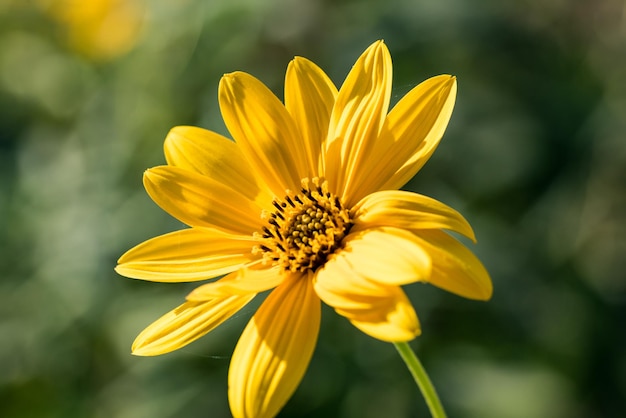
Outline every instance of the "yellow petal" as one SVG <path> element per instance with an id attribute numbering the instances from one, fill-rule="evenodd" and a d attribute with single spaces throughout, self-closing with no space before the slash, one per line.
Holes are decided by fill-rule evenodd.
<path id="1" fill-rule="evenodd" d="M 355 270 L 355 266 L 352 262 L 353 258 L 344 256 L 337 256 L 330 259 L 314 276 L 314 287 L 320 298 L 326 303 L 336 309 L 354 311 L 368 312 L 388 305 L 388 298 L 393 298 L 399 288 L 398 286 L 385 284 L 371 280 Z"/>
<path id="2" fill-rule="evenodd" d="M 359 311 L 368 312 L 388 304 L 387 298 L 392 296 L 397 286 L 389 286 L 376 283 L 358 275 L 345 257 L 334 257 L 322 268 L 315 274 L 314 287 L 317 294 L 326 304 L 336 309 L 347 311 Z"/>
<path id="3" fill-rule="evenodd" d="M 261 209 L 238 191 L 205 176 L 173 166 L 160 166 L 147 170 L 144 174 L 144 185 L 151 198 L 165 211 L 187 225 L 203 227 L 216 228 L 235 234 L 250 234 L 259 229 L 261 222 Z"/>
<path id="4" fill-rule="evenodd" d="M 385 154 L 393 158 L 387 163 L 381 161 L 378 166 L 386 168 L 380 174 L 381 178 L 388 179 L 381 189 L 395 189 L 402 186 L 411 179 L 426 162 L 435 150 L 444 133 L 452 114 L 456 98 L 457 86 L 456 77 L 448 75 L 441 75 L 427 80 L 416 87 L 411 91 L 392 109 L 387 118 L 387 126 L 386 135 L 381 137 L 380 144 L 392 144 Z M 391 172 L 390 168 L 394 167 L 395 171 Z"/>
<path id="5" fill-rule="evenodd" d="M 337 88 L 323 71 L 311 61 L 301 57 L 296 57 L 290 63 L 287 69 L 285 84 L 285 106 L 292 117 L 302 137 L 303 144 L 306 150 L 308 169 L 307 178 L 323 176 L 320 165 L 320 158 L 321 146 L 327 135 L 330 117 L 337 93 Z"/>
<path id="6" fill-rule="evenodd" d="M 481 300 L 487 300 L 491 298 L 493 289 L 491 280 L 487 271 L 475 255 L 465 246 L 445 232 L 432 230 L 421 230 L 415 232 L 419 241 L 424 249 L 428 252 L 432 260 L 432 273 L 428 282 L 438 287 L 466 298 Z"/>
<path id="7" fill-rule="evenodd" d="M 293 120 L 283 105 L 271 91 L 258 80 L 250 75 L 242 72 L 236 72 L 222 76 L 219 87 L 219 99 L 220 107 L 225 124 L 256 174 L 261 177 L 275 195 L 282 198 L 286 189 L 299 190 L 301 178 L 305 177 L 307 172 L 306 151 Z"/>
<path id="8" fill-rule="evenodd" d="M 327 263 L 317 274 L 314 282 L 315 290 L 323 301 L 334 308 L 337 313 L 347 318 L 355 326 L 372 337 L 385 341 L 407 341 L 412 339 L 420 333 L 419 321 L 410 302 L 400 287 L 396 286 L 381 285 L 359 276 L 345 259 L 335 258 Z"/>
<path id="9" fill-rule="evenodd" d="M 389 105 L 392 80 L 392 66 L 390 54 L 383 42 L 379 41 L 370 46 L 356 62 L 341 88 L 332 111 L 325 149 L 325 175 L 332 192 L 343 197 L 345 205 L 351 206 L 359 200 L 354 195 L 354 184 L 359 176 L 363 176 L 367 171 L 363 170 L 363 160 L 371 154 L 382 127 Z"/>
<path id="10" fill-rule="evenodd" d="M 392 226 L 397 228 L 420 229 L 447 229 L 461 234 L 475 241 L 475 237 L 472 228 L 460 213 L 446 205 L 434 199 L 411 192 L 391 190 L 372 193 L 361 200 L 353 209 L 355 228 L 367 228 L 377 226 Z"/>
<path id="11" fill-rule="evenodd" d="M 398 342 L 409 341 L 420 335 L 421 331 L 418 319 L 413 307 L 408 299 L 402 290 L 398 288 L 398 293 L 395 298 L 391 299 L 389 306 L 385 309 L 379 309 L 368 315 L 353 315 L 349 312 L 336 311 L 340 314 L 347 317 L 350 322 L 357 328 L 366 334 L 377 339 L 388 342 Z"/>
<path id="12" fill-rule="evenodd" d="M 429 254 L 416 242 L 414 234 L 406 230 L 389 227 L 377 227 L 349 234 L 344 243 L 344 248 L 334 256 L 339 259 L 345 259 L 345 263 L 359 276 L 381 284 L 392 285 L 402 285 L 426 280 L 430 276 L 431 262 Z"/>
<path id="13" fill-rule="evenodd" d="M 137 337 L 132 346 L 133 355 L 146 356 L 153 356 L 167 353 L 183 347 L 208 333 L 241 309 L 254 298 L 255 294 L 242 295 L 217 298 L 206 302 L 186 302 L 163 316 L 143 330 Z"/>
<path id="14" fill-rule="evenodd" d="M 229 373 L 229 398 L 231 410 L 235 418 L 273 418 L 287 401 L 295 390 L 304 375 L 316 344 L 320 321 L 320 301 L 312 287 L 311 280 L 306 277 L 291 277 L 270 293 L 244 331 L 233 353 Z"/>
<path id="15" fill-rule="evenodd" d="M 237 145 L 231 140 L 216 133 L 200 128 L 188 126 L 177 126 L 170 130 L 165 140 L 164 147 L 166 159 L 169 165 L 175 166 L 207 176 L 222 184 L 238 191 L 251 200 L 256 201 L 259 206 L 271 208 L 271 195 L 264 189 L 264 185 L 259 185 L 248 163 Z"/>
<path id="16" fill-rule="evenodd" d="M 236 294 L 240 295 L 252 293 L 259 293 L 273 288 L 277 286 L 284 280 L 284 276 L 279 267 L 268 268 L 264 268 L 261 262 L 258 262 L 240 269 L 217 281 L 203 285 L 195 289 L 187 296 L 187 300 L 194 301 L 205 301 L 217 297 Z"/>
<path id="17" fill-rule="evenodd" d="M 377 190 L 396 189 L 401 187 L 413 177 L 432 155 L 444 133 L 452 113 L 455 101 L 457 88 L 456 78 L 449 75 L 440 75 L 427 80 L 417 86 L 401 99 L 389 113 L 384 127 L 366 168 L 361 169 L 369 174 L 359 179 L 358 194 L 364 196 Z"/>
<path id="18" fill-rule="evenodd" d="M 231 235 L 214 229 L 192 228 L 166 234 L 143 242 L 125 253 L 118 261 L 117 272 L 122 275 L 131 278 L 161 282 L 177 282 L 205 280 L 234 271 L 258 258 L 252 254 L 252 247 L 257 243 L 249 236 Z"/>

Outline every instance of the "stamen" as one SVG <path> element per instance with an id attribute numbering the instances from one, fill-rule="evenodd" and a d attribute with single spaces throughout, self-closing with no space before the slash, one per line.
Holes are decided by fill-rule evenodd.
<path id="1" fill-rule="evenodd" d="M 283 200 L 275 200 L 271 203 L 276 209 L 267 220 L 267 225 L 262 228 L 263 234 L 257 238 L 263 243 L 258 248 L 263 251 L 265 262 L 281 266 L 285 271 L 296 272 L 314 271 L 321 267 L 334 252 L 341 248 L 343 239 L 347 234 L 352 226 L 350 212 L 342 206 L 340 199 L 329 191 L 327 182 L 317 178 L 301 180 L 302 188 L 298 194 L 287 191 Z"/>
<path id="2" fill-rule="evenodd" d="M 278 210 L 280 212 L 274 212 L 277 213 L 283 212 L 283 207 L 275 200 L 273 200 L 272 203 Z"/>

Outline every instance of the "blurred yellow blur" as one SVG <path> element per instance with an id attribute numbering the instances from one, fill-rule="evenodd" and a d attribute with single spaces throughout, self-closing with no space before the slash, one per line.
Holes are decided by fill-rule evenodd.
<path id="1" fill-rule="evenodd" d="M 146 9 L 142 0 L 39 0 L 40 6 L 55 20 L 61 24 L 70 45 L 80 53 L 88 57 L 99 60 L 108 60 L 119 56 L 129 51 L 136 43 L 141 33 L 142 26 L 145 20 Z"/>

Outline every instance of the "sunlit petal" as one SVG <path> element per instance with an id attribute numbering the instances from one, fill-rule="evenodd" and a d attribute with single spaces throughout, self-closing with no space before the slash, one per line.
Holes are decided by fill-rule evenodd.
<path id="1" fill-rule="evenodd" d="M 195 289 L 187 296 L 187 300 L 198 301 L 206 300 L 227 295 L 240 294 L 259 293 L 273 288 L 279 285 L 285 279 L 285 275 L 278 266 L 270 268 L 264 268 L 261 262 L 256 263 L 242 268 L 217 281 L 203 285 Z"/>
<path id="2" fill-rule="evenodd" d="M 414 309 L 411 303 L 404 292 L 399 288 L 395 288 L 394 293 L 386 298 L 387 304 L 369 312 L 344 310 L 336 310 L 339 314 L 347 317 L 352 324 L 363 332 L 382 341 L 393 342 L 411 341 L 421 333 L 420 325 Z"/>
<path id="3" fill-rule="evenodd" d="M 380 134 L 380 137 L 361 169 L 361 174 L 354 182 L 354 194 L 360 198 L 378 190 L 398 189 L 411 179 L 428 160 L 436 148 L 445 130 L 453 110 L 456 94 L 456 78 L 448 75 L 440 75 L 429 79 L 420 84 L 403 97 L 390 112 Z"/>
<path id="4" fill-rule="evenodd" d="M 361 200 L 353 209 L 356 228 L 368 228 L 376 226 L 390 226 L 407 229 L 447 229 L 461 234 L 475 241 L 475 237 L 471 226 L 459 212 L 434 199 L 411 192 L 391 190 L 372 193 Z"/>
<path id="5" fill-rule="evenodd" d="M 400 285 L 426 280 L 430 275 L 431 265 L 430 255 L 415 241 L 415 235 L 408 231 L 402 229 L 387 227 L 378 227 L 350 234 L 345 240 L 344 249 L 335 255 L 336 262 L 346 262 L 357 275 L 381 284 Z"/>
<path id="6" fill-rule="evenodd" d="M 331 261 L 315 275 L 315 290 L 323 301 L 334 308 L 338 314 L 345 316 L 358 328 L 375 338 L 385 341 L 407 341 L 412 339 L 420 333 L 419 321 L 410 302 L 402 290 L 397 286 L 384 285 L 371 281 L 355 272 L 345 258 L 338 258 Z"/>
<path id="7" fill-rule="evenodd" d="M 400 187 L 410 180 L 426 162 L 435 150 L 444 133 L 450 119 L 456 99 L 457 85 L 455 76 L 441 75 L 425 81 L 419 85 L 402 98 L 389 114 L 387 118 L 387 128 L 380 140 L 380 144 L 392 144 L 384 154 L 395 157 L 390 162 L 379 162 L 378 167 L 386 167 L 378 176 L 388 180 L 379 188 L 384 189 L 395 189 Z M 391 167 L 396 170 L 391 172 Z"/>
<path id="8" fill-rule="evenodd" d="M 452 237 L 444 232 L 431 230 L 421 230 L 415 232 L 420 243 L 429 254 L 432 260 L 432 272 L 428 282 L 445 290 L 470 299 L 487 300 L 491 298 L 493 289 L 491 280 L 488 273 L 480 261 L 468 248 Z"/>
<path id="9" fill-rule="evenodd" d="M 147 170 L 144 174 L 144 185 L 151 198 L 165 211 L 187 225 L 214 228 L 237 234 L 249 234 L 259 229 L 261 209 L 238 191 L 205 176 L 173 166 L 160 166 Z"/>
<path id="10" fill-rule="evenodd" d="M 325 174 L 332 191 L 342 196 L 348 206 L 354 204 L 360 197 L 355 198 L 354 189 L 356 177 L 364 175 L 363 164 L 364 159 L 371 154 L 384 122 L 390 101 L 392 78 L 392 64 L 389 52 L 383 41 L 378 41 L 369 47 L 356 62 L 339 91 L 331 116 L 325 148 Z"/>
<path id="11" fill-rule="evenodd" d="M 229 399 L 232 413 L 235 418 L 269 418 L 275 416 L 295 390 L 306 370 L 316 344 L 320 321 L 320 301 L 313 289 L 311 280 L 303 277 L 291 277 L 269 294 L 244 331 L 234 351 L 229 372 Z"/>
<path id="12" fill-rule="evenodd" d="M 306 162 L 308 166 L 308 172 L 307 177 L 323 176 L 320 158 L 321 146 L 326 137 L 331 113 L 337 94 L 337 89 L 330 79 L 317 65 L 302 57 L 296 57 L 290 63 L 287 70 L 285 82 L 285 107 L 291 115 L 300 133 L 307 154 Z"/>
<path id="13" fill-rule="evenodd" d="M 242 72 L 223 75 L 219 88 L 219 101 L 222 114 L 226 126 L 255 172 L 261 177 L 276 196 L 283 196 L 286 189 L 298 190 L 300 183 L 300 179 L 306 176 L 308 171 L 306 151 L 295 124 L 284 106 L 272 92 L 258 80 L 250 75 Z"/>
<path id="14" fill-rule="evenodd" d="M 161 282 L 177 282 L 203 280 L 211 278 L 234 271 L 258 258 L 252 254 L 252 248 L 255 244 L 251 236 L 231 235 L 218 230 L 202 228 L 192 228 L 162 235 L 143 242 L 125 253 L 118 261 L 116 271 L 120 274 L 131 278 Z"/>
<path id="15" fill-rule="evenodd" d="M 392 294 L 395 286 L 389 286 L 380 284 L 366 279 L 355 273 L 351 265 L 345 257 L 335 258 L 329 262 L 315 274 L 314 285 L 315 290 L 319 297 L 327 304 L 336 309 L 367 312 L 387 304 L 386 298 Z"/>
<path id="16" fill-rule="evenodd" d="M 208 333 L 241 309 L 254 298 L 255 294 L 222 297 L 204 302 L 186 302 L 163 316 L 143 330 L 137 337 L 132 346 L 133 354 L 141 356 L 153 356 L 167 353 L 183 347 Z"/>
<path id="17" fill-rule="evenodd" d="M 255 201 L 262 207 L 271 207 L 271 195 L 265 190 L 264 185 L 260 185 L 255 178 L 254 174 L 239 147 L 231 140 L 211 131 L 191 126 L 177 126 L 170 130 L 165 140 L 164 146 L 165 156 L 169 165 L 175 166 L 207 176 L 222 184 L 240 192 L 249 199 Z"/>

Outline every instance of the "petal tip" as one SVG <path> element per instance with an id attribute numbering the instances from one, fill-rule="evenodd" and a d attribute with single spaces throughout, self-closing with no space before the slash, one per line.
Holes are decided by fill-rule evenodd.
<path id="1" fill-rule="evenodd" d="M 220 81 L 220 85 L 223 82 L 233 83 L 238 81 L 243 77 L 249 76 L 250 75 L 242 71 L 235 71 L 228 73 L 224 73 Z"/>
<path id="2" fill-rule="evenodd" d="M 156 172 L 155 172 L 157 167 L 153 167 L 145 170 L 144 170 L 143 174 L 143 178 L 144 184 L 145 186 L 146 181 L 152 180 L 155 178 L 156 174 Z"/>
<path id="3" fill-rule="evenodd" d="M 462 296 L 471 299 L 479 301 L 488 301 L 492 298 L 493 294 L 493 284 L 489 276 L 485 270 L 486 277 L 483 282 L 476 285 L 474 292 L 470 295 L 460 295 Z"/>
<path id="4" fill-rule="evenodd" d="M 488 301 L 492 298 L 493 294 L 493 286 L 491 280 L 489 282 L 489 286 L 485 288 L 481 298 L 478 300 L 484 301 Z"/>
<path id="5" fill-rule="evenodd" d="M 131 355 L 139 357 L 149 357 L 156 356 L 163 353 L 161 353 L 155 352 L 151 350 L 144 347 L 140 347 L 136 348 L 132 347 L 134 348 L 131 348 Z"/>
<path id="6" fill-rule="evenodd" d="M 379 55 L 377 56 L 383 55 L 388 56 L 390 55 L 387 47 L 383 40 L 381 39 L 382 40 L 378 40 L 373 43 L 363 52 L 362 57 L 366 56 Z"/>
<path id="7" fill-rule="evenodd" d="M 177 125 L 179 126 L 175 126 L 170 129 L 166 138 L 166 140 L 168 136 L 172 134 L 176 135 L 180 135 L 184 136 L 186 132 L 190 130 L 191 129 L 197 129 L 197 127 L 186 125 Z"/>
<path id="8" fill-rule="evenodd" d="M 316 67 L 316 64 L 310 60 L 304 57 L 300 56 L 294 56 L 294 58 L 289 62 L 288 66 L 287 71 L 296 71 L 297 73 L 301 73 L 305 74 L 307 70 L 311 71 L 311 67 Z"/>
<path id="9" fill-rule="evenodd" d="M 300 56 L 294 56 L 294 58 L 288 63 L 287 70 L 287 74 L 293 72 L 297 73 L 301 73 L 303 69 L 303 64 L 307 61 L 309 61 L 305 58 Z"/>
<path id="10" fill-rule="evenodd" d="M 463 232 L 462 236 L 463 235 L 467 238 L 471 240 L 473 244 L 477 244 L 478 241 L 477 240 L 475 233 L 473 229 L 469 223 L 467 223 L 466 228 Z"/>
<path id="11" fill-rule="evenodd" d="M 303 62 L 308 60 L 307 59 L 301 56 L 294 56 L 292 60 L 289 62 L 288 66 L 297 66 Z"/>
<path id="12" fill-rule="evenodd" d="M 229 96 L 230 96 L 233 86 L 236 82 L 237 78 L 237 72 L 233 72 L 229 73 L 225 73 L 221 78 L 218 85 L 218 89 L 219 93 L 218 98 L 222 100 Z"/>
<path id="13" fill-rule="evenodd" d="M 385 43 L 383 39 L 376 41 L 373 45 L 373 46 L 377 52 L 386 53 L 388 53 L 388 48 Z"/>
<path id="14" fill-rule="evenodd" d="M 452 94 L 456 95 L 457 83 L 457 77 L 453 75 L 449 75 L 449 79 L 448 79 L 446 84 L 449 84 L 449 87 L 452 93 Z"/>
<path id="15" fill-rule="evenodd" d="M 131 354 L 135 356 L 143 357 L 148 356 L 153 356 L 157 354 L 153 352 L 144 345 L 139 343 L 137 338 L 133 343 L 131 347 Z"/>

